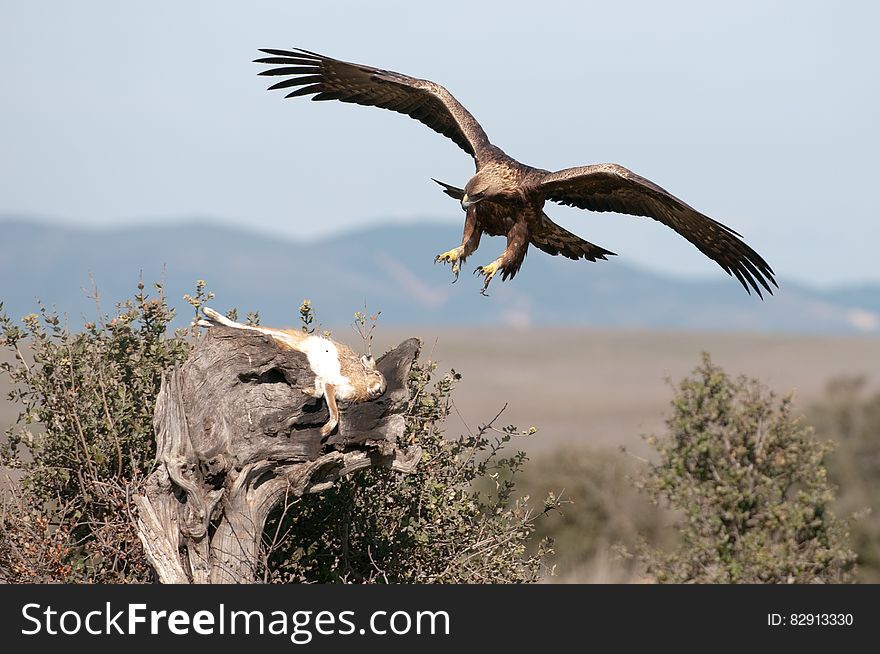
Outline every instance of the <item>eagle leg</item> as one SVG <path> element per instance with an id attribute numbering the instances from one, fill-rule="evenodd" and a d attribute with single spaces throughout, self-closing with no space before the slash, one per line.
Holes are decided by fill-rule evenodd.
<path id="1" fill-rule="evenodd" d="M 486 297 L 488 285 L 496 274 L 501 271 L 503 281 L 515 276 L 522 264 L 528 249 L 528 228 L 525 221 L 517 221 L 507 234 L 507 247 L 501 256 L 486 266 L 480 266 L 475 270 L 475 274 L 479 273 L 484 276 L 484 283 L 480 293 Z"/>
<path id="2" fill-rule="evenodd" d="M 473 252 L 478 248 L 481 236 L 481 232 L 478 228 L 476 222 L 476 206 L 472 206 L 468 208 L 464 229 L 463 236 L 461 245 L 446 252 L 440 254 L 435 257 L 435 262 L 452 263 L 452 271 L 454 276 L 453 283 L 457 282 L 459 275 L 460 267 Z"/>

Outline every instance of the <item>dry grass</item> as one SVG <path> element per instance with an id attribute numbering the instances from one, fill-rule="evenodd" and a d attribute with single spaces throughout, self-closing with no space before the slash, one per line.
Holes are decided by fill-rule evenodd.
<path id="1" fill-rule="evenodd" d="M 381 352 L 408 336 L 419 335 L 424 343 L 422 357 L 440 361 L 441 368 L 453 368 L 464 376 L 455 397 L 458 412 L 449 425 L 451 431 L 460 431 L 491 418 L 500 407 L 508 403 L 505 420 L 523 427 L 535 425 L 540 433 L 524 444 L 528 452 L 554 450 L 574 439 L 584 444 L 640 446 L 640 434 L 660 430 L 671 391 L 664 380 L 681 378 L 698 363 L 701 351 L 709 351 L 715 361 L 731 374 L 747 374 L 761 379 L 780 393 L 795 389 L 797 405 L 803 407 L 822 396 L 825 383 L 834 376 L 859 374 L 874 375 L 873 384 L 880 383 L 880 338 L 644 331 L 616 331 L 569 328 L 514 330 L 507 328 L 412 329 L 382 328 L 381 323 L 375 337 L 374 352 Z M 0 427 L 5 428 L 13 422 L 18 412 L 6 399 L 7 380 L 0 378 Z M 335 328 L 334 335 L 358 348 L 358 338 L 351 329 Z M 9 360 L 8 352 L 0 352 L 0 360 Z"/>
<path id="2" fill-rule="evenodd" d="M 661 430 L 671 392 L 665 380 L 682 378 L 699 363 L 702 350 L 710 352 L 714 361 L 732 375 L 745 374 L 760 379 L 779 392 L 796 391 L 796 407 L 803 408 L 823 395 L 826 381 L 842 374 L 875 374 L 872 384 L 880 383 L 880 338 L 818 337 L 783 335 L 569 329 L 518 330 L 481 328 L 446 330 L 378 329 L 374 350 L 380 352 L 405 336 L 418 335 L 424 340 L 423 356 L 439 360 L 441 368 L 453 368 L 464 376 L 454 397 L 459 415 L 451 420 L 449 430 L 459 431 L 488 419 L 507 402 L 505 421 L 524 427 L 535 425 L 540 432 L 523 444 L 530 453 L 548 452 L 573 442 L 596 446 L 624 445 L 643 452 L 640 434 Z M 335 336 L 346 338 L 344 330 L 336 329 Z"/>

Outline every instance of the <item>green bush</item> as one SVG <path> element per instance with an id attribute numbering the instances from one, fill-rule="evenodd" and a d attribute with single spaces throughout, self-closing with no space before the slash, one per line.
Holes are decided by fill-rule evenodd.
<path id="1" fill-rule="evenodd" d="M 503 457 L 505 446 L 519 433 L 514 425 L 496 429 L 494 420 L 469 435 L 447 440 L 440 426 L 449 413 L 452 392 L 459 375 L 451 371 L 430 384 L 437 364 L 415 365 L 409 382 L 413 400 L 407 413 L 406 445 L 417 444 L 426 452 L 414 474 L 399 475 L 384 469 L 370 469 L 320 495 L 302 497 L 291 507 L 281 507 L 269 522 L 265 535 L 286 534 L 278 544 L 269 543 L 271 580 L 336 582 L 407 583 L 500 583 L 537 581 L 544 569 L 543 560 L 550 552 L 549 542 L 544 542 L 532 553 L 526 551 L 536 518 L 525 499 L 513 499 L 515 480 L 527 458 L 522 452 Z M 554 509 L 555 502 L 548 502 L 541 513 Z"/>
<path id="2" fill-rule="evenodd" d="M 47 309 L 25 317 L 21 327 L 0 311 L 0 343 L 15 356 L 1 367 L 13 386 L 8 398 L 20 409 L 19 419 L 0 449 L 0 464 L 21 477 L 4 492 L 0 529 L 0 580 L 10 582 L 145 582 L 153 579 L 133 523 L 135 510 L 131 501 L 153 466 L 155 444 L 152 429 L 152 414 L 163 371 L 187 358 L 196 337 L 186 330 L 170 331 L 173 315 L 158 285 L 156 297 L 149 297 L 140 283 L 135 298 L 75 334 Z M 435 364 L 414 367 L 410 382 L 413 398 L 407 414 L 406 442 L 420 444 L 425 454 L 415 475 L 402 475 L 383 470 L 366 471 L 322 494 L 289 501 L 274 514 L 265 531 L 267 582 L 526 582 L 538 579 L 546 549 L 534 554 L 524 551 L 536 518 L 523 501 L 512 501 L 513 478 L 526 460 L 522 453 L 504 457 L 503 448 L 518 432 L 513 426 L 499 430 L 491 423 L 472 435 L 446 440 L 438 424 L 446 417 L 457 374 L 449 373 L 432 382 Z M 200 281 L 195 295 L 185 297 L 197 309 L 212 297 Z M 259 321 L 257 314 L 248 314 L 249 323 Z M 477 492 L 487 481 L 490 493 Z"/>
<path id="3" fill-rule="evenodd" d="M 675 527 L 681 534 L 678 546 L 669 552 L 645 545 L 637 551 L 649 574 L 659 582 L 744 583 L 850 582 L 856 557 L 848 544 L 848 527 L 829 510 L 836 497 L 824 464 L 831 447 L 814 439 L 811 429 L 793 416 L 790 397 L 779 399 L 755 380 L 730 378 L 705 355 L 702 364 L 676 388 L 665 435 L 648 439 L 659 455 L 638 484 L 653 501 L 680 513 Z"/>
<path id="4" fill-rule="evenodd" d="M 163 370 L 185 359 L 191 347 L 181 333 L 169 338 L 165 332 L 173 314 L 166 304 L 160 286 L 156 298 L 149 298 L 140 283 L 134 299 L 118 306 L 114 316 L 101 316 L 79 333 L 70 333 L 58 315 L 41 306 L 40 313 L 24 317 L 20 328 L 0 309 L 0 344 L 15 353 L 14 362 L 1 364 L 12 386 L 7 398 L 21 409 L 17 425 L 7 432 L 7 439 L 0 449 L 0 464 L 21 474 L 21 482 L 6 493 L 0 535 L 0 571 L 8 581 L 36 582 L 53 581 L 145 581 L 151 576 L 130 518 L 130 497 L 151 467 L 154 454 L 152 412 Z"/>

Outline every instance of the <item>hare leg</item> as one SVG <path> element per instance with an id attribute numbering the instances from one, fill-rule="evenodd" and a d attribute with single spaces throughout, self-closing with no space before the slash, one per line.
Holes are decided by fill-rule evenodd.
<path id="1" fill-rule="evenodd" d="M 339 412 L 335 396 L 335 389 L 334 384 L 324 383 L 324 395 L 328 408 L 330 416 L 328 422 L 321 428 L 320 433 L 322 437 L 328 436 L 337 427 L 339 420 Z"/>

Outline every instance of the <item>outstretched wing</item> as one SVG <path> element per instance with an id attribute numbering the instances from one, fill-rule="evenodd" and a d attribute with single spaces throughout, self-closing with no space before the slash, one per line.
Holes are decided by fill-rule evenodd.
<path id="1" fill-rule="evenodd" d="M 670 227 L 683 236 L 730 274 L 738 279 L 747 291 L 753 289 L 763 298 L 761 286 L 772 295 L 771 284 L 778 287 L 773 271 L 763 258 L 741 240 L 738 233 L 726 226 L 700 213 L 656 184 L 616 164 L 599 164 L 590 166 L 572 168 L 546 174 L 535 188 L 548 199 L 558 203 L 595 211 L 610 211 L 633 215 L 650 217 Z"/>
<path id="2" fill-rule="evenodd" d="M 368 106 L 375 106 L 406 114 L 452 140 L 479 163 L 490 144 L 487 136 L 477 121 L 444 87 L 431 81 L 414 78 L 395 72 L 338 60 L 301 49 L 286 50 L 263 49 L 259 50 L 272 56 L 254 60 L 258 63 L 281 66 L 262 71 L 259 75 L 284 76 L 288 78 L 269 87 L 269 90 L 295 88 L 284 97 L 313 95 L 312 100 L 336 100 Z"/>
<path id="3" fill-rule="evenodd" d="M 530 242 L 543 251 L 553 256 L 562 255 L 573 260 L 584 259 L 594 262 L 598 260 L 606 260 L 606 256 L 616 256 L 614 253 L 589 242 L 566 230 L 552 221 L 543 211 L 537 224 L 530 229 Z M 464 195 L 464 190 L 432 178 L 435 182 L 443 187 L 443 192 L 450 197 L 460 201 Z"/>

